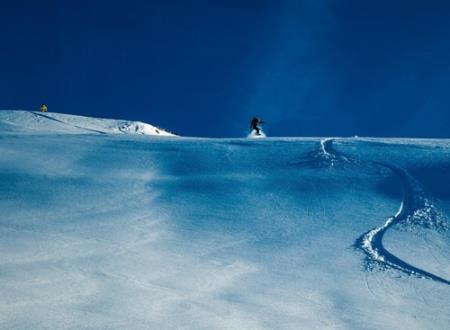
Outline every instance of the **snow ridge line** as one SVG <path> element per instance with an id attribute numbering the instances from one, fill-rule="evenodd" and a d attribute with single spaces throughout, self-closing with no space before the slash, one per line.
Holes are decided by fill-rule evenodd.
<path id="1" fill-rule="evenodd" d="M 395 269 L 409 275 L 428 279 L 445 284 L 450 285 L 450 281 L 414 266 L 397 257 L 388 251 L 384 246 L 382 241 L 385 232 L 391 227 L 418 214 L 418 212 L 420 217 L 421 205 L 416 204 L 423 204 L 430 208 L 430 203 L 421 196 L 419 196 L 413 180 L 406 171 L 397 167 L 391 165 L 378 162 L 373 162 L 373 164 L 386 168 L 394 173 L 400 180 L 402 184 L 403 198 L 397 213 L 393 216 L 388 218 L 386 222 L 381 226 L 372 229 L 360 236 L 356 241 L 354 246 L 363 251 L 366 255 L 367 269 L 373 269 L 371 264 L 375 263 L 383 267 Z M 334 139 L 325 139 L 321 141 L 322 149 L 327 158 L 337 159 L 341 158 L 346 161 L 350 161 L 348 157 L 334 150 L 332 146 Z M 417 202 L 422 200 L 422 203 Z"/>

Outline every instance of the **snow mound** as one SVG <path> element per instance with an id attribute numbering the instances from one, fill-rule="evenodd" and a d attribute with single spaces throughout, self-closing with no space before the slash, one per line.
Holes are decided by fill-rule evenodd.
<path id="1" fill-rule="evenodd" d="M 5 133 L 20 133 L 59 134 L 136 134 L 152 136 L 163 136 L 167 137 L 175 135 L 165 130 L 143 122 L 135 121 L 126 121 L 120 120 L 95 118 L 82 116 L 48 112 L 44 113 L 39 112 L 14 110 L 4 110 L 0 112 L 0 129 Z"/>
<path id="2" fill-rule="evenodd" d="M 152 135 L 169 136 L 173 136 L 173 134 L 161 129 L 146 123 L 140 122 L 126 122 L 120 125 L 119 124 L 118 130 L 126 134 L 133 134 Z"/>

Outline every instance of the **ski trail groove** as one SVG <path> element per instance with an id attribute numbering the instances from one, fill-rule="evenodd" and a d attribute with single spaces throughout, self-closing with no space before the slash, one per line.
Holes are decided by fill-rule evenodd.
<path id="1" fill-rule="evenodd" d="M 323 139 L 320 141 L 322 153 L 326 156 L 324 157 L 330 158 L 334 158 L 334 155 L 328 152 L 327 149 L 330 143 L 332 143 L 333 139 L 331 138 L 325 138 L 327 139 Z"/>
<path id="2" fill-rule="evenodd" d="M 41 113 L 31 112 L 34 115 L 38 117 L 40 117 L 53 121 L 69 126 L 71 126 L 80 129 L 97 133 L 102 134 L 106 134 L 105 132 L 98 130 L 82 127 L 77 125 L 65 122 L 56 118 L 54 118 L 48 115 L 45 115 Z"/>
<path id="3" fill-rule="evenodd" d="M 409 275 L 415 276 L 421 278 L 426 278 L 438 282 L 450 285 L 450 281 L 424 270 L 414 266 L 395 256 L 386 249 L 383 244 L 383 236 L 388 229 L 402 221 L 407 221 L 410 217 L 417 216 L 423 216 L 424 212 L 432 210 L 432 206 L 428 201 L 418 194 L 414 181 L 406 171 L 393 165 L 377 162 L 372 162 L 372 164 L 386 168 L 395 174 L 400 180 L 402 185 L 403 197 L 399 208 L 397 212 L 394 216 L 389 217 L 383 225 L 372 229 L 360 236 L 355 242 L 355 246 L 363 251 L 366 255 L 367 269 L 372 269 L 371 264 L 378 264 L 385 268 L 395 269 Z M 345 155 L 333 149 L 332 145 L 334 141 L 333 137 L 321 140 L 321 148 L 326 158 L 330 159 L 331 167 L 340 159 L 346 162 L 362 163 L 353 160 Z"/>

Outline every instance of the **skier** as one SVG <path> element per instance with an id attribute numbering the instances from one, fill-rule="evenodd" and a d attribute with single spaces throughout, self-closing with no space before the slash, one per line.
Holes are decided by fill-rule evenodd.
<path id="1" fill-rule="evenodd" d="M 254 117 L 251 121 L 250 128 L 256 131 L 256 135 L 261 135 L 260 131 L 261 129 L 257 126 L 264 123 L 261 119 Z"/>
<path id="2" fill-rule="evenodd" d="M 40 107 L 40 112 L 47 112 L 47 110 L 48 110 L 46 105 L 44 104 L 43 103 Z"/>

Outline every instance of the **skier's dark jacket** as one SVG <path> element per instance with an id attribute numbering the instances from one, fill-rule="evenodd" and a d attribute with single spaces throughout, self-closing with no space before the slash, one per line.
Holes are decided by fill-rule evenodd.
<path id="1" fill-rule="evenodd" d="M 254 117 L 251 122 L 251 125 L 250 126 L 252 129 L 259 130 L 257 126 L 258 124 L 262 123 L 262 120 L 258 118 Z"/>

